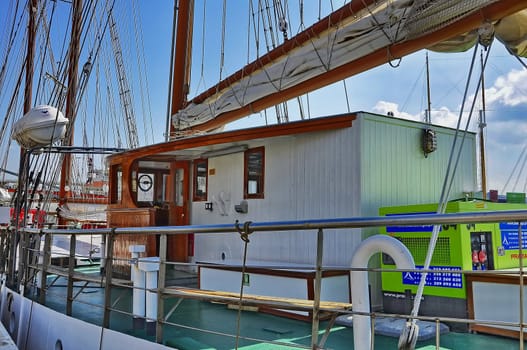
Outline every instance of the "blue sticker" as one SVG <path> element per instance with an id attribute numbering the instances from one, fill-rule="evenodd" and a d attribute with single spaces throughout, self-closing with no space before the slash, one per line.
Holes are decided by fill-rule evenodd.
<path id="1" fill-rule="evenodd" d="M 458 273 L 448 272 L 429 272 L 426 277 L 426 286 L 436 287 L 455 288 L 463 288 L 463 283 L 462 274 Z M 402 272 L 402 283 L 408 285 L 419 285 L 421 277 L 421 272 Z M 461 267 L 445 266 L 430 266 L 430 270 L 444 271 L 448 271 L 457 270 L 461 271 Z M 417 269 L 422 269 L 424 266 L 416 266 Z"/>
<path id="2" fill-rule="evenodd" d="M 500 222 L 499 226 L 501 233 L 501 244 L 504 250 L 519 250 L 519 244 L 518 223 L 510 222 Z M 527 249 L 527 223 L 522 223 L 521 227 L 522 235 L 522 247 Z"/>
<path id="3" fill-rule="evenodd" d="M 410 232 L 433 232 L 433 225 L 410 225 L 406 226 L 386 226 L 387 233 Z M 414 212 L 416 213 L 393 214 L 388 214 L 385 216 L 408 216 L 419 215 L 436 214 L 436 212 Z"/>

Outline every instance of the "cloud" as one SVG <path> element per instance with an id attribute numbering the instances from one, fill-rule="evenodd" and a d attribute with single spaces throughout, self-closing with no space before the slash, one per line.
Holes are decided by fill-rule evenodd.
<path id="1" fill-rule="evenodd" d="M 399 105 L 396 103 L 385 101 L 378 101 L 373 108 L 373 112 L 386 115 L 390 112 L 396 117 L 406 119 L 418 121 L 424 121 L 425 117 L 424 111 L 416 114 L 406 113 L 408 112 L 399 111 Z M 436 110 L 433 110 L 431 114 L 432 123 L 435 124 L 447 127 L 455 128 L 457 124 L 458 119 L 458 115 L 450 110 L 448 107 L 444 106 Z M 465 125 L 463 123 L 460 128 L 464 129 Z"/>
<path id="2" fill-rule="evenodd" d="M 494 104 L 499 104 L 505 106 L 515 107 L 523 104 L 527 104 L 527 70 L 522 70 L 520 71 L 513 69 L 506 74 L 497 78 L 494 83 L 493 86 L 485 90 L 486 100 L 487 104 L 490 106 Z"/>
<path id="3" fill-rule="evenodd" d="M 488 79 L 485 92 L 486 104 L 486 118 L 487 126 L 485 130 L 487 182 L 487 189 L 495 189 L 509 191 L 527 191 L 527 180 L 524 175 L 519 174 L 521 170 L 527 173 L 527 162 L 525 165 L 526 169 L 519 169 L 524 162 L 519 158 L 526 144 L 527 126 L 527 70 L 511 69 L 493 79 Z M 439 108 L 434 107 L 432 113 L 432 124 L 455 128 L 458 120 L 460 106 L 454 104 L 459 102 L 451 99 L 450 102 L 443 101 L 443 106 Z M 391 111 L 395 117 L 420 121 L 424 121 L 424 112 L 417 111 L 413 114 L 406 111 L 400 111 L 401 105 L 390 101 L 392 97 L 387 100 L 376 101 L 373 111 L 380 114 L 387 114 Z M 477 100 L 472 118 L 470 130 L 476 132 L 481 102 Z M 465 113 L 460 127 L 464 130 L 467 113 L 470 109 L 474 95 L 467 99 L 464 107 Z M 521 163 L 515 173 L 511 176 L 517 162 Z M 481 99 L 481 94 L 478 93 L 477 98 Z"/>
<path id="4" fill-rule="evenodd" d="M 392 113 L 394 117 L 418 121 L 424 121 L 424 113 L 420 113 L 416 115 L 411 114 L 406 112 L 399 111 L 399 104 L 382 100 L 377 102 L 372 111 L 379 114 L 388 115 Z"/>

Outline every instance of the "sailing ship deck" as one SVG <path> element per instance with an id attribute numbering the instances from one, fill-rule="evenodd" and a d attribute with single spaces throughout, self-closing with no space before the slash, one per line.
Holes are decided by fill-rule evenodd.
<path id="1" fill-rule="evenodd" d="M 303 321 L 250 311 L 240 311 L 229 308 L 225 304 L 189 299 L 184 299 L 170 316 L 163 330 L 163 343 L 168 346 L 183 349 L 216 349 L 221 350 L 234 349 L 238 341 L 238 349 L 249 349 L 254 350 L 274 348 L 279 349 L 310 348 L 311 340 L 311 323 Z M 480 334 L 450 332 L 440 336 L 440 347 L 446 349 L 510 350 L 519 348 L 518 340 L 504 337 Z M 104 289 L 92 287 L 84 290 L 78 297 L 78 301 L 73 308 L 74 316 L 91 323 L 101 325 L 103 308 L 93 308 L 94 304 L 102 305 L 104 298 Z M 353 329 L 340 325 L 332 325 L 325 345 L 326 349 L 353 349 Z M 139 338 L 155 341 L 155 336 L 146 334 L 145 329 L 133 329 L 133 321 L 131 316 L 124 313 L 112 313 L 110 328 Z M 64 300 L 66 293 L 66 288 L 57 283 L 48 290 L 47 305 L 59 312 L 65 312 Z M 131 290 L 127 288 L 113 288 L 112 298 L 117 308 L 124 312 L 131 312 L 132 299 Z M 374 341 L 374 349 L 397 349 L 398 338 L 376 335 Z M 167 280 L 177 283 L 178 279 L 187 279 L 190 274 L 169 269 L 167 273 Z M 436 349 L 436 339 L 417 342 L 416 349 Z M 179 299 L 170 298 L 165 301 L 165 308 L 171 311 Z M 98 266 L 80 268 L 84 272 L 98 274 Z M 240 340 L 233 337 L 239 318 Z M 320 325 L 322 330 L 326 328 L 329 321 L 322 321 Z M 197 329 L 208 329 L 206 334 Z M 263 344 L 252 339 L 264 340 Z"/>

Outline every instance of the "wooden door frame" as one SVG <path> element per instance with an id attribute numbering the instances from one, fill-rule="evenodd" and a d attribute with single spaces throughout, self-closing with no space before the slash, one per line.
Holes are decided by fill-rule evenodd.
<path id="1" fill-rule="evenodd" d="M 191 197 L 190 184 L 190 161 L 174 161 L 171 165 L 170 173 L 171 177 L 170 191 L 170 195 L 172 199 L 170 202 L 170 215 L 169 224 L 174 226 L 189 225 L 190 221 L 189 209 Z M 194 241 L 190 234 L 179 234 L 177 235 L 168 236 L 167 243 L 167 258 L 169 261 L 188 262 L 189 253 L 194 249 L 189 244 Z M 178 207 L 175 200 L 176 192 L 176 175 L 177 169 L 183 169 L 183 205 Z"/>

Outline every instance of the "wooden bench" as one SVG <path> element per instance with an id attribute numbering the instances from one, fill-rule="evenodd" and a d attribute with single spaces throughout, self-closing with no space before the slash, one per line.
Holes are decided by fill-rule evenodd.
<path id="1" fill-rule="evenodd" d="M 312 315 L 314 311 L 314 300 L 299 299 L 247 294 L 243 294 L 241 299 L 239 293 L 234 292 L 216 291 L 178 287 L 167 287 L 158 291 L 165 297 L 176 297 L 180 299 L 165 316 L 165 321 L 169 320 L 168 319 L 184 299 L 191 299 L 200 300 L 238 306 L 243 306 L 273 309 L 282 309 L 308 312 Z M 318 343 L 318 348 L 323 348 L 338 315 L 345 313 L 353 308 L 351 303 L 324 301 L 320 301 L 318 309 L 319 311 L 317 321 L 324 317 L 329 316 L 329 321 L 322 337 Z"/>
<path id="2" fill-rule="evenodd" d="M 174 287 L 167 287 L 160 292 L 164 295 L 185 298 L 203 300 L 220 303 L 231 304 L 240 304 L 246 306 L 250 306 L 291 310 L 312 312 L 314 308 L 314 301 L 310 300 L 278 297 L 243 294 L 240 301 L 240 294 L 235 292 L 215 291 L 188 288 Z M 350 303 L 326 301 L 320 301 L 319 310 L 331 313 L 342 313 L 351 309 L 352 305 Z"/>

